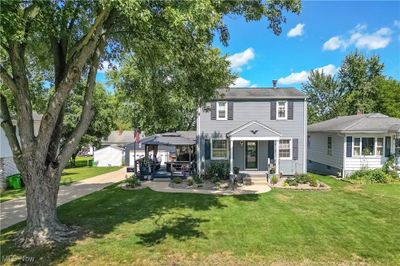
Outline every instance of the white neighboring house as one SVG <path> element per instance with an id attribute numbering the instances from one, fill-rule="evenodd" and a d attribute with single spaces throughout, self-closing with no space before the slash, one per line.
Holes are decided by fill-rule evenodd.
<path id="1" fill-rule="evenodd" d="M 327 174 L 346 176 L 357 170 L 381 168 L 387 160 L 390 155 L 395 153 L 398 167 L 400 167 L 400 119 L 389 117 L 385 115 L 377 113 L 364 114 L 339 117 L 308 126 L 308 169 L 312 171 Z"/>
<path id="2" fill-rule="evenodd" d="M 93 160 L 95 165 L 98 166 L 107 166 L 105 167 L 112 166 L 122 166 L 125 154 L 124 156 L 124 149 L 121 148 L 116 146 L 107 146 L 109 147 L 102 148 L 94 151 L 94 156 Z"/>
<path id="3" fill-rule="evenodd" d="M 13 155 L 7 138 L 3 129 L 0 126 L 0 189 L 6 189 L 6 177 L 19 173 L 18 169 L 17 169 L 13 159 Z M 35 136 L 37 135 L 42 117 L 42 116 L 33 111 L 32 115 L 34 123 L 34 132 Z M 13 120 L 14 126 L 17 122 Z M 18 128 L 17 130 L 17 136 L 19 140 L 18 133 Z"/>

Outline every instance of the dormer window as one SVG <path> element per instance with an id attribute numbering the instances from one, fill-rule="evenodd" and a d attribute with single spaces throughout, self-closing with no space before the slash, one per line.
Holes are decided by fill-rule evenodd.
<path id="1" fill-rule="evenodd" d="M 288 116 L 288 102 L 286 101 L 278 101 L 277 104 L 277 120 L 287 120 Z"/>
<path id="2" fill-rule="evenodd" d="M 227 102 L 217 102 L 217 120 L 227 120 L 228 114 L 227 116 L 228 104 Z"/>

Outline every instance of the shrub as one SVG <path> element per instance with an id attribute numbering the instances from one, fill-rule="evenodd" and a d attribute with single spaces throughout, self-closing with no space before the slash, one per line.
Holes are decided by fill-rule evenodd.
<path id="1" fill-rule="evenodd" d="M 289 186 L 298 186 L 298 184 L 295 178 L 288 178 L 286 181 Z"/>
<path id="2" fill-rule="evenodd" d="M 277 176 L 274 175 L 271 179 L 271 183 L 275 185 L 276 184 L 277 184 L 279 180 Z"/>
<path id="3" fill-rule="evenodd" d="M 310 182 L 310 176 L 306 174 L 296 174 L 294 178 L 295 178 L 295 179 L 298 184 L 306 184 Z"/>
<path id="4" fill-rule="evenodd" d="M 318 183 L 316 177 L 314 176 L 309 176 L 309 185 L 312 187 L 318 187 Z"/>
<path id="5" fill-rule="evenodd" d="M 233 167 L 233 173 L 235 174 L 239 174 L 240 168 L 238 167 Z"/>
<path id="6" fill-rule="evenodd" d="M 193 175 L 193 181 L 197 184 L 202 184 L 203 182 L 203 178 L 201 176 L 197 175 Z"/>
<path id="7" fill-rule="evenodd" d="M 172 183 L 177 184 L 183 183 L 182 182 L 182 178 L 180 177 L 175 177 L 172 179 Z"/>
<path id="8" fill-rule="evenodd" d="M 134 188 L 140 186 L 141 184 L 141 183 L 138 177 L 134 175 L 130 175 L 132 176 L 126 177 L 125 183 L 126 182 L 128 187 Z"/>
<path id="9" fill-rule="evenodd" d="M 188 179 L 187 182 L 188 187 L 189 186 L 193 186 L 194 184 L 194 183 L 193 179 Z"/>
<path id="10" fill-rule="evenodd" d="M 391 181 L 391 176 L 388 174 L 384 172 L 385 171 L 381 169 L 377 169 L 369 170 L 364 169 L 353 172 L 349 177 L 349 179 L 355 181 L 359 183 L 367 184 L 368 183 L 387 183 Z"/>
<path id="11" fill-rule="evenodd" d="M 212 161 L 209 166 L 206 173 L 207 177 L 211 179 L 214 183 L 219 181 L 220 180 L 224 180 L 229 178 L 229 164 L 225 161 Z"/>

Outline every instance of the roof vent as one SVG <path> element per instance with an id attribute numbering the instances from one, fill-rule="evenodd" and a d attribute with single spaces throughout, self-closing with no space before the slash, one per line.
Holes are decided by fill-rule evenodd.
<path id="1" fill-rule="evenodd" d="M 277 87 L 277 81 L 275 78 L 273 81 L 272 79 L 273 87 L 275 90 Z"/>

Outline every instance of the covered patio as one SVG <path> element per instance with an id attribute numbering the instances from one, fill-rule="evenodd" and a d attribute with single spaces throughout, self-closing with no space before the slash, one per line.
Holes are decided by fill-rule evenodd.
<path id="1" fill-rule="evenodd" d="M 195 139 L 185 136 L 179 133 L 171 132 L 173 133 L 163 133 L 154 135 L 145 139 L 141 144 L 145 146 L 145 157 L 135 161 L 135 169 L 140 168 L 138 172 L 140 176 L 151 176 L 151 178 L 168 178 L 174 176 L 186 176 L 191 174 L 196 168 L 195 161 L 195 146 L 196 142 Z M 159 145 L 172 146 L 175 148 L 175 154 L 171 154 L 165 164 L 162 166 L 157 158 L 158 149 Z"/>

